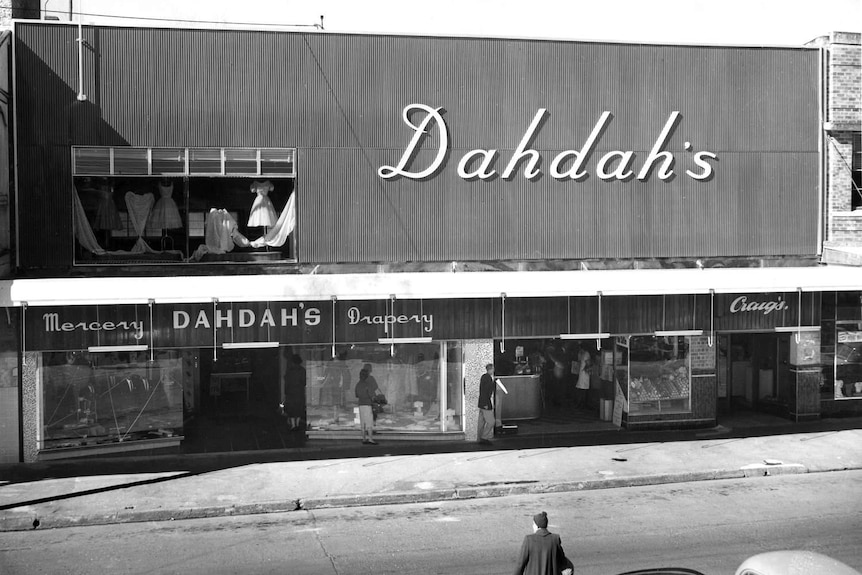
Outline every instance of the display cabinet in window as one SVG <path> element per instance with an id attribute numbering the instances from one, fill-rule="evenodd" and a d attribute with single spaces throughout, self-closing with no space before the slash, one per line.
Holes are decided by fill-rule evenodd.
<path id="1" fill-rule="evenodd" d="M 689 350 L 689 338 L 684 336 L 633 336 L 629 339 L 628 368 L 629 412 L 635 414 L 690 412 L 691 382 L 691 364 Z"/>
<path id="2" fill-rule="evenodd" d="M 834 395 L 835 399 L 862 399 L 862 322 L 857 321 L 837 322 L 836 329 L 835 378 Z"/>

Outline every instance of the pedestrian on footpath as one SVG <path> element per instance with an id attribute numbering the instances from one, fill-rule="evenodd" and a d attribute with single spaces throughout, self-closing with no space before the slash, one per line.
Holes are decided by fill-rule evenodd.
<path id="1" fill-rule="evenodd" d="M 493 408 L 493 397 L 495 386 L 493 378 L 493 373 L 494 367 L 492 363 L 486 364 L 486 373 L 482 375 L 480 380 L 478 406 L 479 410 L 478 421 L 478 442 L 482 444 L 490 444 L 494 434 L 495 419 Z"/>
<path id="2" fill-rule="evenodd" d="M 524 537 L 514 575 L 573 575 L 573 565 L 565 555 L 561 544 L 560 535 L 548 532 L 548 518 L 546 512 L 542 511 L 533 516 L 533 533 Z"/>
<path id="3" fill-rule="evenodd" d="M 373 397 L 379 392 L 376 381 L 370 374 L 370 366 L 366 363 L 366 367 L 360 370 L 359 380 L 355 387 L 355 394 L 358 402 L 362 444 L 376 444 L 377 442 L 373 440 L 373 427 L 374 423 L 373 408 Z"/>

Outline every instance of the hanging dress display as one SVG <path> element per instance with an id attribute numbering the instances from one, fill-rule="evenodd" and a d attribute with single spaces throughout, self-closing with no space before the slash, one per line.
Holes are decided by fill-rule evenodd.
<path id="1" fill-rule="evenodd" d="M 123 228 L 119 212 L 113 199 L 113 189 L 109 186 L 101 186 L 97 188 L 98 200 L 97 210 L 94 223 L 93 228 L 97 230 L 119 230 Z"/>
<path id="2" fill-rule="evenodd" d="M 260 248 L 265 246 L 274 247 L 280 247 L 284 245 L 289 234 L 294 231 L 296 223 L 295 192 L 289 198 L 275 226 L 268 230 L 266 234 L 249 244 L 254 248 Z"/>
<path id="3" fill-rule="evenodd" d="M 140 195 L 130 191 L 125 194 L 125 198 L 130 220 L 134 229 L 138 236 L 137 240 L 131 251 L 133 253 L 156 253 L 142 237 L 154 203 L 154 197 L 152 193 Z"/>
<path id="4" fill-rule="evenodd" d="M 261 182 L 256 180 L 251 183 L 250 189 L 252 193 L 256 194 L 250 213 L 247 226 L 252 227 L 260 227 L 258 226 L 271 227 L 276 223 L 277 219 L 276 211 L 268 195 L 274 188 L 273 184 L 268 180 Z"/>
<path id="5" fill-rule="evenodd" d="M 234 236 L 237 232 L 237 224 L 231 215 L 227 210 L 212 208 L 208 214 L 206 219 L 205 232 L 205 245 L 208 253 L 220 254 L 232 251 L 235 243 Z"/>
<path id="6" fill-rule="evenodd" d="M 175 229 L 182 228 L 182 220 L 176 202 L 172 197 L 173 189 L 173 181 L 166 184 L 158 183 L 159 198 L 156 202 L 150 220 L 150 227 L 161 230 Z"/>

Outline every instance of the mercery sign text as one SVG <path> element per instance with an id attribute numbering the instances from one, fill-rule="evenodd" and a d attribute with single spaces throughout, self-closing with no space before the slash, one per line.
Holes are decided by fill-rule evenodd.
<path id="1" fill-rule="evenodd" d="M 60 332 L 87 331 L 115 331 L 119 330 L 132 332 L 134 339 L 139 340 L 143 338 L 144 334 L 144 321 L 123 321 L 115 322 L 107 321 L 103 322 L 99 321 L 60 322 L 60 318 L 58 313 L 44 313 L 43 317 L 45 333 Z"/>
<path id="2" fill-rule="evenodd" d="M 384 179 L 399 177 L 418 179 L 433 177 L 442 168 L 448 154 L 448 128 L 439 108 L 432 108 L 424 104 L 414 103 L 405 107 L 402 114 L 405 123 L 415 131 L 397 165 L 383 165 L 378 170 L 378 175 Z M 540 107 L 501 174 L 496 169 L 498 149 L 476 149 L 466 152 L 458 162 L 457 173 L 460 178 L 485 180 L 498 176 L 507 179 L 512 177 L 521 161 L 528 160 L 524 173 L 525 179 L 532 180 L 541 175 L 541 156 L 538 151 L 529 147 L 539 132 L 540 126 L 549 111 Z M 647 180 L 654 167 L 660 165 L 657 175 L 663 181 L 673 176 L 674 154 L 663 149 L 672 131 L 681 118 L 680 112 L 672 111 L 637 175 L 634 170 L 635 151 L 610 151 L 600 157 L 596 166 L 596 176 L 603 181 L 614 180 L 627 181 L 635 177 L 642 181 Z M 557 154 L 550 163 L 547 173 L 555 179 L 580 181 L 589 176 L 584 166 L 612 117 L 610 111 L 604 111 L 580 150 L 565 150 Z M 423 168 L 411 165 L 422 141 L 436 123 L 439 133 L 439 147 L 433 161 Z M 686 168 L 685 174 L 695 180 L 707 180 L 713 175 L 713 167 L 708 161 L 717 159 L 716 154 L 708 151 L 694 152 L 695 171 Z M 416 111 L 424 113 L 416 124 L 411 121 L 410 115 Z M 685 150 L 690 152 L 692 145 L 685 141 Z"/>

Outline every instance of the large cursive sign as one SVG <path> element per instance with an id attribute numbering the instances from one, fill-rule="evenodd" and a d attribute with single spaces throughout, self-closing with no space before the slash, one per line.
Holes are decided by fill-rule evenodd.
<path id="1" fill-rule="evenodd" d="M 362 323 L 369 325 L 384 325 L 384 332 L 389 333 L 391 326 L 397 324 L 404 324 L 415 323 L 421 326 L 422 331 L 430 334 L 433 330 L 433 314 L 404 314 L 396 315 L 392 314 L 380 315 L 365 315 L 356 307 L 350 307 L 347 312 L 349 325 L 354 325 Z"/>
<path id="2" fill-rule="evenodd" d="M 783 311 L 789 308 L 785 300 L 780 299 L 776 301 L 748 301 L 747 296 L 739 296 L 731 302 L 730 309 L 730 313 L 749 312 L 758 312 L 767 315 L 775 311 Z"/>
<path id="3" fill-rule="evenodd" d="M 142 340 L 144 333 L 144 321 L 120 321 L 116 322 L 108 321 L 90 321 L 68 322 L 61 322 L 58 313 L 43 313 L 44 329 L 46 333 L 57 332 L 91 331 L 95 332 L 120 331 L 126 331 L 131 332 L 135 340 Z"/>
<path id="4" fill-rule="evenodd" d="M 449 154 L 448 129 L 440 108 L 434 108 L 417 102 L 405 107 L 402 114 L 405 122 L 414 132 L 397 165 L 381 165 L 377 174 L 384 179 L 403 177 L 416 180 L 432 177 L 443 168 Z M 497 166 L 499 149 L 475 149 L 467 151 L 458 161 L 457 173 L 460 178 L 486 180 L 499 176 L 505 179 L 513 178 L 521 163 L 525 162 L 524 177 L 530 181 L 542 175 L 542 157 L 539 151 L 530 147 L 549 113 L 547 109 L 540 107 L 502 171 L 498 172 Z M 671 134 L 682 117 L 680 111 L 672 111 L 647 156 L 636 172 L 636 153 L 631 150 L 612 150 L 602 155 L 595 164 L 596 176 L 603 181 L 615 180 L 626 181 L 636 178 L 645 182 L 657 166 L 657 177 L 663 181 L 675 175 L 674 166 L 676 159 L 673 153 L 664 149 Z M 612 113 L 604 110 L 585 142 L 578 150 L 570 149 L 557 153 L 549 163 L 548 174 L 555 179 L 581 181 L 589 176 L 585 165 L 612 119 Z M 713 167 L 709 160 L 717 160 L 716 154 L 708 151 L 693 152 L 693 169 L 685 169 L 685 175 L 695 180 L 708 180 L 713 174 Z M 427 166 L 413 166 L 414 161 L 423 141 L 436 125 L 439 135 L 437 153 Z M 420 113 L 419 121 L 413 122 L 410 115 L 416 112 Z M 691 153 L 692 143 L 685 142 L 684 150 Z"/>

